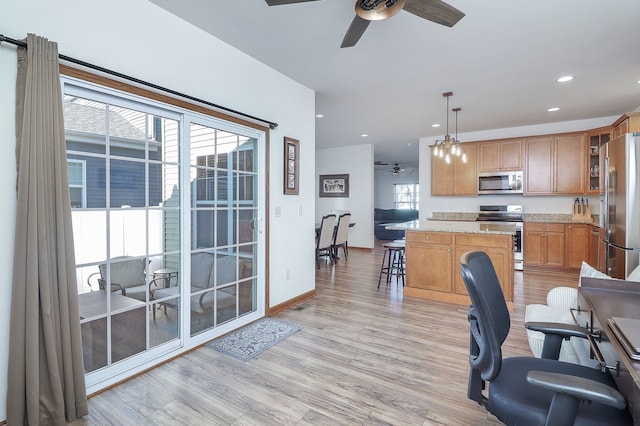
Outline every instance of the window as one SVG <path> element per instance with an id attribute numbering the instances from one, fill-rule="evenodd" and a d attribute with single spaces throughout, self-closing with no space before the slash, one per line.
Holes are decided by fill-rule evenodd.
<path id="1" fill-rule="evenodd" d="M 86 161 L 75 159 L 68 159 L 68 174 L 71 204 L 72 208 L 82 208 L 86 207 Z"/>
<path id="2" fill-rule="evenodd" d="M 397 209 L 413 209 L 417 210 L 419 207 L 419 184 L 394 184 L 394 207 Z"/>

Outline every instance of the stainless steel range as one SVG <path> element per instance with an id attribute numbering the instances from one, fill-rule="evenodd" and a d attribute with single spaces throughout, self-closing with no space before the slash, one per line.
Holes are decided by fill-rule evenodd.
<path id="1" fill-rule="evenodd" d="M 497 222 L 505 224 L 511 224 L 515 226 L 514 247 L 514 269 L 519 270 L 523 270 L 523 214 L 521 205 L 481 205 L 479 213 L 476 221 L 493 222 Z"/>

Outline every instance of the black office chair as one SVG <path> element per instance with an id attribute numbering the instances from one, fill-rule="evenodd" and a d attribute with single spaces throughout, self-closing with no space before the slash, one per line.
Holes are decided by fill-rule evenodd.
<path id="1" fill-rule="evenodd" d="M 517 357 L 502 359 L 501 346 L 508 334 L 510 327 L 510 318 L 500 284 L 489 256 L 480 250 L 463 254 L 461 258 L 461 274 L 472 303 L 468 310 L 468 318 L 470 325 L 470 372 L 467 396 L 478 403 L 507 425 L 629 425 L 633 424 L 623 396 L 618 392 L 609 373 L 574 364 L 548 359 L 528 357 Z M 482 393 L 489 383 L 488 398 Z"/>

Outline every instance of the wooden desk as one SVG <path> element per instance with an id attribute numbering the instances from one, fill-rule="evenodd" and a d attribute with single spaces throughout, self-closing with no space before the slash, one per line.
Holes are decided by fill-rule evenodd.
<path id="1" fill-rule="evenodd" d="M 83 356 L 85 372 L 90 372 L 106 366 L 108 362 L 107 349 L 107 341 L 111 342 L 111 363 L 119 361 L 127 357 L 146 350 L 146 304 L 138 300 L 115 293 L 111 293 L 111 310 L 107 313 L 107 299 L 108 293 L 104 290 L 78 294 L 80 318 L 81 322 L 81 335 L 83 347 Z M 109 318 L 111 322 L 111 335 L 107 335 L 107 324 Z"/>
<path id="2" fill-rule="evenodd" d="M 632 414 L 635 424 L 640 424 L 640 362 L 632 360 L 621 345 L 608 324 L 608 319 L 615 316 L 625 318 L 640 319 L 640 283 L 629 281 L 599 279 L 582 277 L 582 285 L 579 290 L 578 302 L 579 312 L 574 312 L 579 326 L 585 326 L 595 333 L 600 332 L 601 338 L 594 339 L 592 343 L 596 345 L 611 373 L 620 391 L 627 401 L 629 410 Z"/>

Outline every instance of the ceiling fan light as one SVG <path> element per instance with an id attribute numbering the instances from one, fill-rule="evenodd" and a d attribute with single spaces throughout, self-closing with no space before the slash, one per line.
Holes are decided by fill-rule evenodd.
<path id="1" fill-rule="evenodd" d="M 365 0 L 357 0 L 355 7 L 355 13 L 361 18 L 369 21 L 382 20 L 389 18 L 397 14 L 403 9 L 406 0 L 389 0 L 381 2 L 374 7 L 367 5 L 367 3 L 372 3 Z"/>

